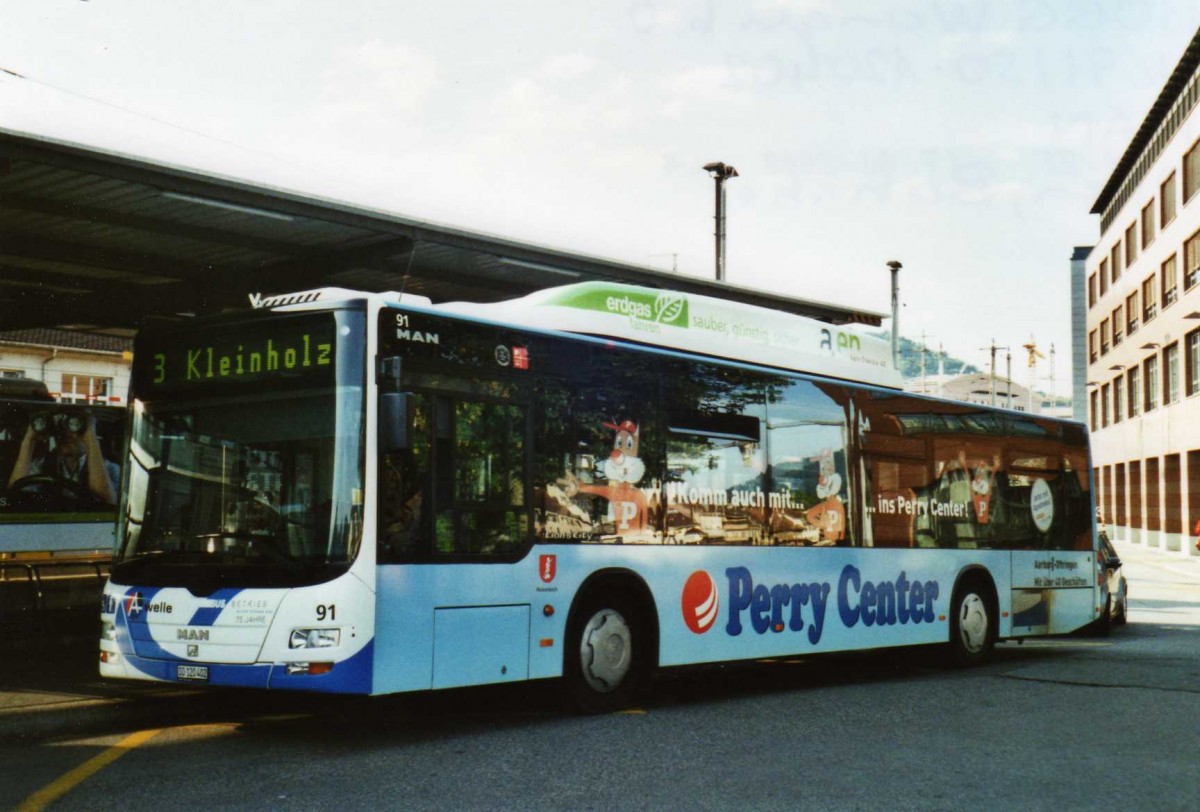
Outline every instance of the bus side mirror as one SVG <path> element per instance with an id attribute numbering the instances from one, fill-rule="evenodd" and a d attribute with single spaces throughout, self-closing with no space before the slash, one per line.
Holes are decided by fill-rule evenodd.
<path id="1" fill-rule="evenodd" d="M 412 393 L 396 392 L 383 392 L 380 396 L 380 405 L 379 414 L 381 446 L 384 453 L 395 452 L 411 448 L 409 433 Z"/>

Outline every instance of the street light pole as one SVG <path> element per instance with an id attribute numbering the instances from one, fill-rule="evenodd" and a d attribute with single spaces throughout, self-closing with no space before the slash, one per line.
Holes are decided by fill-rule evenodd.
<path id="1" fill-rule="evenodd" d="M 725 181 L 740 175 L 734 167 L 721 162 L 708 163 L 703 167 L 715 181 L 715 218 L 716 223 L 715 236 L 715 272 L 717 281 L 725 281 L 725 267 L 726 218 L 725 213 Z"/>
<path id="2" fill-rule="evenodd" d="M 898 274 L 903 265 L 900 261 L 893 260 L 886 263 L 891 271 L 891 295 L 892 317 L 892 348 L 893 366 L 899 370 L 899 340 L 898 317 L 899 305 L 898 282 Z"/>

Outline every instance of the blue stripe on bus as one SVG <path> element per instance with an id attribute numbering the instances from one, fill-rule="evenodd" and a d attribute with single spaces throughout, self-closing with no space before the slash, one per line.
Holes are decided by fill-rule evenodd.
<path id="1" fill-rule="evenodd" d="M 186 625 L 193 626 L 212 626 L 216 620 L 229 602 L 244 590 L 241 588 L 227 588 L 218 590 L 207 599 L 217 605 L 198 608 Z"/>
<path id="2" fill-rule="evenodd" d="M 195 665 L 208 667 L 208 681 L 194 683 L 232 687 L 247 687 L 332 693 L 371 694 L 374 644 L 372 640 L 361 650 L 346 660 L 337 662 L 330 672 L 322 675 L 288 674 L 284 664 L 214 664 L 185 660 L 163 652 L 163 657 L 147 657 L 130 654 L 126 655 L 126 664 L 152 679 L 170 682 L 188 683 L 193 681 L 178 679 L 177 672 L 178 665 Z"/>

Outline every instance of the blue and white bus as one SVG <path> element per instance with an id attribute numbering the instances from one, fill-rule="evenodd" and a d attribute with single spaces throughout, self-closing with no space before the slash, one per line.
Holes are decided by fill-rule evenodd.
<path id="1" fill-rule="evenodd" d="M 419 297 L 324 290 L 257 300 L 257 312 L 138 335 L 130 399 L 133 411 L 115 561 L 102 603 L 101 674 L 113 677 L 372 695 L 559 677 L 576 705 L 592 710 L 620 707 L 655 668 L 923 644 L 943 644 L 963 663 L 985 659 L 997 640 L 1070 632 L 1096 620 L 1105 599 L 1098 577 L 1087 430 L 1078 423 L 904 394 L 884 341 L 837 326 L 720 300 L 590 281 L 499 304 L 432 304 Z"/>

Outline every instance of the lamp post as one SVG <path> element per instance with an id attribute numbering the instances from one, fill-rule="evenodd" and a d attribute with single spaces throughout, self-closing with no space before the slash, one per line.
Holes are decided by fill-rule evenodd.
<path id="1" fill-rule="evenodd" d="M 735 168 L 722 162 L 707 163 L 703 168 L 715 179 L 715 219 L 716 223 L 715 238 L 715 265 L 716 281 L 725 281 L 725 246 L 726 236 L 725 193 L 724 184 L 727 179 L 740 176 Z"/>
<path id="2" fill-rule="evenodd" d="M 900 261 L 893 260 L 886 263 L 891 272 L 891 295 L 892 317 L 892 348 L 893 366 L 898 369 L 899 341 L 898 318 L 899 303 L 898 286 L 898 274 L 903 265 Z"/>

